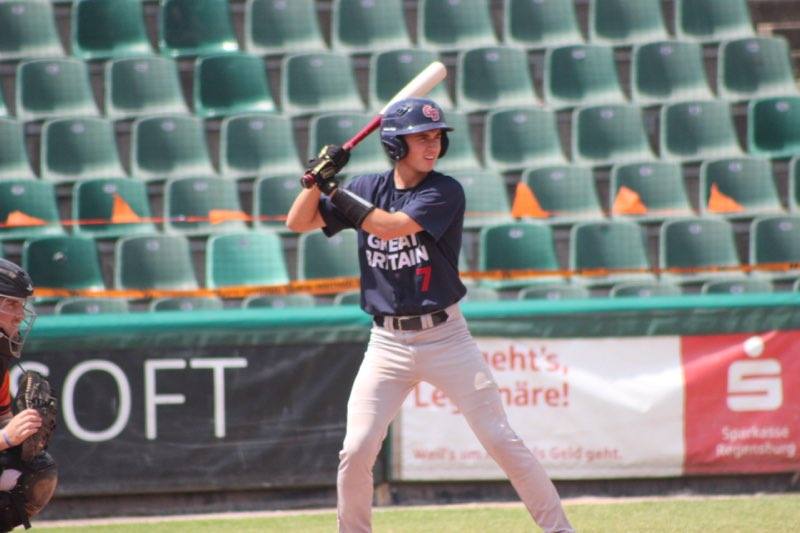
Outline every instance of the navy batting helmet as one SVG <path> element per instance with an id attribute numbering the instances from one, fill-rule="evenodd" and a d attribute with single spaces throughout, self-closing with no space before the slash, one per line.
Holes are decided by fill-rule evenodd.
<path id="1" fill-rule="evenodd" d="M 384 148 L 389 157 L 396 161 L 402 159 L 408 153 L 408 147 L 402 136 L 437 129 L 442 130 L 440 158 L 445 155 L 449 142 L 446 132 L 453 130 L 445 123 L 443 110 L 433 100 L 421 98 L 406 98 L 391 105 L 384 114 L 381 121 L 380 138 Z"/>
<path id="2" fill-rule="evenodd" d="M 14 263 L 4 259 L 0 259 L 0 355 L 17 357 L 21 355 L 22 347 L 36 317 L 31 302 L 33 291 L 32 280 L 26 271 Z"/>

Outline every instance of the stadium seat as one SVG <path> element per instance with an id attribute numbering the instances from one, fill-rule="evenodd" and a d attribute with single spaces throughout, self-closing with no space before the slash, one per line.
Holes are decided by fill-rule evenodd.
<path id="1" fill-rule="evenodd" d="M 277 309 L 292 308 L 306 308 L 315 306 L 315 300 L 312 295 L 303 293 L 294 293 L 283 295 L 256 295 L 245 298 L 242 303 L 243 308 L 273 308 Z"/>
<path id="2" fill-rule="evenodd" d="M 227 0 L 161 0 L 159 32 L 159 47 L 162 54 L 172 57 L 198 56 L 235 51 L 239 48 L 229 12 L 229 4 Z"/>
<path id="3" fill-rule="evenodd" d="M 620 46 L 667 39 L 668 37 L 660 0 L 589 0 L 589 42 L 609 44 Z"/>
<path id="4" fill-rule="evenodd" d="M 35 286 L 39 288 L 79 290 L 104 290 L 105 286 L 101 271 L 100 262 L 95 241 L 88 236 L 42 236 L 25 241 L 22 252 L 22 266 L 30 275 Z M 53 298 L 37 299 L 37 301 L 49 301 Z"/>
<path id="5" fill-rule="evenodd" d="M 797 95 L 798 91 L 792 66 L 789 45 L 783 37 L 754 37 L 722 42 L 719 46 L 717 66 L 718 70 L 717 77 L 718 93 L 721 98 L 732 100 L 743 100 L 773 96 Z"/>
<path id="6" fill-rule="evenodd" d="M 460 300 L 460 303 L 476 302 L 499 301 L 501 296 L 497 290 L 486 287 L 468 286 L 467 294 Z"/>
<path id="7" fill-rule="evenodd" d="M 565 284 L 555 284 L 553 285 L 545 285 L 529 287 L 521 289 L 517 296 L 519 300 L 564 300 L 589 298 L 592 295 L 587 287 Z"/>
<path id="8" fill-rule="evenodd" d="M 219 157 L 221 174 L 229 178 L 249 178 L 268 175 L 294 174 L 298 177 L 303 170 L 295 143 L 291 121 L 287 117 L 264 113 L 248 113 L 225 118 L 220 127 Z"/>
<path id="9" fill-rule="evenodd" d="M 152 221 L 145 182 L 123 178 L 99 178 L 76 182 L 72 192 L 72 219 L 78 221 L 72 228 L 73 233 L 89 235 L 98 238 L 112 238 L 139 233 L 154 233 L 156 229 Z"/>
<path id="10" fill-rule="evenodd" d="M 449 145 L 445 157 L 437 161 L 435 170 L 445 173 L 456 173 L 462 170 L 474 170 L 482 167 L 474 147 L 468 115 L 453 111 L 445 111 L 445 122 L 454 130 L 448 133 L 448 139 Z"/>
<path id="11" fill-rule="evenodd" d="M 320 149 L 327 144 L 335 144 L 340 145 L 349 139 L 371 120 L 371 115 L 360 113 L 328 113 L 313 117 L 309 124 L 308 160 L 315 157 Z M 344 169 L 344 174 L 351 176 L 366 173 L 382 172 L 390 168 L 389 161 L 382 148 L 378 135 L 370 135 L 359 144 L 358 149 L 352 151 L 348 164 Z"/>
<path id="12" fill-rule="evenodd" d="M 431 63 L 440 59 L 437 53 L 429 50 L 404 48 L 400 49 L 384 51 L 373 54 L 370 61 L 369 78 L 369 94 L 370 108 L 377 111 L 384 107 L 394 96 L 403 87 L 420 72 Z M 435 101 L 446 111 L 453 108 L 453 103 L 447 91 L 447 83 L 439 83 L 428 93 L 427 97 Z"/>
<path id="13" fill-rule="evenodd" d="M 319 25 L 314 0 L 246 0 L 244 16 L 244 44 L 247 52 L 262 55 L 281 55 L 291 53 L 326 50 L 326 46 Z"/>
<path id="14" fill-rule="evenodd" d="M 403 0 L 333 0 L 332 12 L 331 39 L 333 49 L 341 52 L 352 53 L 373 53 L 383 50 L 411 47 L 411 42 L 405 22 Z"/>
<path id="15" fill-rule="evenodd" d="M 140 118 L 134 122 L 131 129 L 130 167 L 132 177 L 147 180 L 160 180 L 190 176 L 211 176 L 215 175 L 206 143 L 205 130 L 201 120 L 192 116 L 169 115 Z"/>
<path id="16" fill-rule="evenodd" d="M 8 117 L 9 115 L 10 114 L 5 102 L 5 99 L 2 94 L 2 91 L 0 91 L 0 118 Z"/>
<path id="17" fill-rule="evenodd" d="M 61 299 L 56 305 L 54 311 L 55 315 L 80 314 L 88 314 L 127 313 L 131 310 L 127 300 L 119 298 L 76 298 Z"/>
<path id="18" fill-rule="evenodd" d="M 612 166 L 609 186 L 611 213 L 612 218 L 628 218 L 639 221 L 659 221 L 667 218 L 684 217 L 693 215 L 687 195 L 680 164 L 676 162 L 655 161 L 644 163 L 632 163 Z"/>
<path id="19" fill-rule="evenodd" d="M 700 213 L 725 216 L 731 218 L 746 218 L 756 215 L 783 212 L 778 195 L 770 162 L 768 159 L 742 157 L 707 161 L 702 162 L 700 169 Z"/>
<path id="20" fill-rule="evenodd" d="M 360 97 L 353 71 L 350 58 L 344 54 L 320 52 L 288 55 L 284 57 L 282 65 L 281 100 L 282 110 L 285 115 L 296 116 L 339 111 L 362 111 L 366 108 Z"/>
<path id="21" fill-rule="evenodd" d="M 539 101 L 534 90 L 527 56 L 525 50 L 509 47 L 480 47 L 467 50 L 459 53 L 457 61 L 456 82 L 456 103 L 459 111 L 464 112 L 483 111 L 501 106 L 514 106 L 537 105 Z"/>
<path id="22" fill-rule="evenodd" d="M 800 154 L 800 96 L 793 97 L 778 97 L 754 99 L 749 102 L 747 114 L 747 134 L 748 152 L 753 155 L 775 158 L 788 157 Z"/>
<path id="23" fill-rule="evenodd" d="M 19 240 L 44 235 L 59 235 L 64 233 L 60 221 L 54 188 L 51 183 L 29 179 L 1 179 L 0 184 L 0 223 L 5 225 L 0 227 L 0 240 Z"/>
<path id="24" fill-rule="evenodd" d="M 332 305 L 360 305 L 361 301 L 361 290 L 353 290 L 336 294 L 332 301 Z"/>
<path id="25" fill-rule="evenodd" d="M 793 291 L 798 292 L 800 292 L 800 278 L 798 278 L 792 286 Z"/>
<path id="26" fill-rule="evenodd" d="M 672 296 L 679 296 L 683 293 L 680 286 L 672 283 L 664 282 L 656 282 L 634 282 L 620 283 L 613 286 L 608 295 L 613 298 L 622 297 L 641 297 Z"/>
<path id="27" fill-rule="evenodd" d="M 579 27 L 574 7 L 573 0 L 541 0 L 537 1 L 523 0 L 504 0 L 503 18 L 504 36 L 504 42 L 509 45 L 530 48 L 543 48 L 582 43 L 584 39 Z"/>
<path id="28" fill-rule="evenodd" d="M 753 271 L 753 277 L 773 279 L 793 279 L 800 276 L 800 269 L 796 265 L 800 264 L 800 216 L 779 216 L 756 217 L 751 224 L 749 234 L 749 264 L 753 267 L 764 266 Z M 793 268 L 783 268 L 785 263 L 793 264 Z"/>
<path id="29" fill-rule="evenodd" d="M 549 284 L 564 281 L 564 277 L 559 273 L 560 267 L 556 254 L 552 230 L 549 225 L 533 222 L 513 222 L 509 223 L 484 226 L 479 232 L 479 259 L 478 270 L 484 272 L 498 270 L 528 270 L 543 271 L 540 275 L 522 277 L 522 275 L 509 279 L 480 279 L 480 285 L 497 290 L 523 287 L 538 283 Z"/>
<path id="30" fill-rule="evenodd" d="M 748 8 L 748 0 L 675 0 L 675 30 L 677 38 L 681 40 L 696 40 L 704 42 L 712 42 L 751 36 L 755 33 Z"/>
<path id="31" fill-rule="evenodd" d="M 299 174 L 293 173 L 285 175 L 264 176 L 257 179 L 253 188 L 253 221 L 254 227 L 259 228 L 271 229 L 280 233 L 290 232 L 285 225 L 286 216 L 298 193 L 298 180 Z"/>
<path id="32" fill-rule="evenodd" d="M 510 208 L 505 185 L 502 175 L 493 171 L 485 170 L 469 170 L 465 169 L 454 176 L 462 186 L 464 190 L 466 202 L 465 211 L 464 228 L 473 229 L 489 224 L 511 222 Z"/>
<path id="33" fill-rule="evenodd" d="M 655 275 L 648 271 L 651 267 L 647 254 L 643 229 L 637 223 L 628 221 L 598 221 L 578 223 L 571 227 L 570 238 L 569 269 L 576 273 L 572 278 L 572 282 L 589 286 L 608 286 L 618 283 L 631 281 L 655 281 Z M 614 270 L 626 270 L 626 272 L 608 272 Z"/>
<path id="34" fill-rule="evenodd" d="M 591 169 L 586 167 L 567 165 L 558 165 L 554 166 L 528 169 L 522 173 L 521 181 L 528 185 L 543 210 L 549 214 L 545 221 L 560 224 L 566 224 L 589 219 L 600 219 L 604 217 L 597 194 L 594 178 Z"/>
<path id="35" fill-rule="evenodd" d="M 359 277 L 359 262 L 357 252 L 357 237 L 354 231 L 344 230 L 329 238 L 320 231 L 305 233 L 300 236 L 298 242 L 298 280 L 322 279 L 344 277 Z"/>
<path id="36" fill-rule="evenodd" d="M 206 275 L 206 286 L 210 288 L 241 286 L 281 285 L 290 282 L 280 237 L 271 231 L 260 231 L 258 232 L 244 232 L 210 236 L 207 242 L 205 267 Z"/>
<path id="37" fill-rule="evenodd" d="M 198 58 L 195 65 L 193 89 L 194 111 L 196 115 L 207 118 L 223 116 L 247 112 L 271 112 L 277 109 L 270 89 L 265 66 L 260 57 L 241 53 L 227 53 Z"/>
<path id="38" fill-rule="evenodd" d="M 238 195 L 238 189 L 235 181 L 213 177 L 184 177 L 169 179 L 164 186 L 164 231 L 170 233 L 178 233 L 186 235 L 200 235 L 245 230 L 247 215 L 242 211 Z"/>
<path id="39" fill-rule="evenodd" d="M 85 60 L 102 59 L 149 55 L 153 53 L 144 20 L 141 0 L 118 0 L 111 2 L 104 0 L 77 0 L 73 5 L 71 12 L 71 45 L 72 55 Z"/>
<path id="40" fill-rule="evenodd" d="M 40 158 L 42 179 L 64 182 L 103 177 L 113 178 L 126 176 L 118 155 L 113 123 L 105 119 L 90 117 L 88 118 L 66 118 L 47 121 L 42 125 Z"/>
<path id="41" fill-rule="evenodd" d="M 567 161 L 560 143 L 556 114 L 552 111 L 536 107 L 517 107 L 491 111 L 486 115 L 484 133 L 484 159 L 486 166 L 501 171 L 516 171 L 527 167 L 566 164 Z"/>
<path id="42" fill-rule="evenodd" d="M 0 118 L 0 179 L 4 180 L 13 179 L 22 179 L 35 178 L 26 149 L 24 126 L 15 120 Z"/>
<path id="43" fill-rule="evenodd" d="M 469 0 L 467 5 L 460 0 L 420 0 L 418 8 L 417 25 L 417 34 L 418 46 L 424 49 L 452 51 L 480 46 L 489 46 L 497 44 L 490 13 L 489 0 Z"/>
<path id="44" fill-rule="evenodd" d="M 148 306 L 149 311 L 153 312 L 170 311 L 198 311 L 219 310 L 223 309 L 224 305 L 221 299 L 214 297 L 170 297 L 168 298 L 162 298 L 154 299 Z"/>
<path id="45" fill-rule="evenodd" d="M 33 121 L 51 118 L 61 118 L 71 116 L 94 116 L 99 114 L 90 85 L 88 68 L 83 61 L 71 57 L 61 59 L 44 59 L 25 61 L 18 64 L 16 72 L 15 92 L 16 96 L 16 116 L 20 121 Z"/>
<path id="46" fill-rule="evenodd" d="M 661 280 L 682 284 L 687 283 L 700 283 L 710 279 L 729 278 L 741 278 L 745 276 L 738 269 L 741 265 L 737 252 L 732 225 L 724 219 L 712 218 L 689 218 L 666 221 L 661 225 L 659 240 L 659 267 L 662 271 Z"/>
<path id="47" fill-rule="evenodd" d="M 198 285 L 193 266 L 188 238 L 181 235 L 157 235 L 128 236 L 120 239 L 115 244 L 114 276 L 114 285 L 116 289 L 155 289 L 174 290 L 197 289 Z"/>
<path id="48" fill-rule="evenodd" d="M 188 108 L 183 97 L 177 65 L 173 60 L 161 57 L 143 57 L 118 59 L 107 62 L 105 68 L 105 115 L 111 119 L 124 119 L 159 114 L 188 113 Z"/>
<path id="49" fill-rule="evenodd" d="M 789 182 L 787 199 L 790 211 L 795 212 L 800 211 L 800 156 L 796 156 L 790 161 L 788 178 Z"/>
<path id="50" fill-rule="evenodd" d="M 685 100 L 701 100 L 714 98 L 707 77 L 703 61 L 703 50 L 700 43 L 675 41 L 658 41 L 634 46 L 631 70 L 631 90 L 633 100 L 640 104 L 657 104 Z"/>
<path id="51" fill-rule="evenodd" d="M 0 2 L 0 61 L 14 61 L 38 57 L 51 57 L 62 56 L 64 52 L 58 35 L 52 6 L 45 2 L 32 2 L 24 0 Z"/>
<path id="52" fill-rule="evenodd" d="M 572 117 L 572 158 L 575 163 L 598 166 L 628 162 L 653 160 L 655 158 L 645 132 L 641 109 L 633 105 L 601 105 L 597 106 L 579 108 L 574 111 Z"/>
<path id="53" fill-rule="evenodd" d="M 721 100 L 708 100 L 671 103 L 663 106 L 660 113 L 660 151 L 662 159 L 673 160 L 684 162 L 727 157 L 734 157 L 743 155 L 738 139 L 728 103 Z"/>
<path id="54" fill-rule="evenodd" d="M 620 85 L 615 64 L 613 48 L 609 46 L 589 44 L 576 44 L 553 48 L 548 48 L 545 53 L 543 90 L 546 103 L 556 109 L 562 109 L 585 105 L 625 103 L 627 100 Z"/>
<path id="55" fill-rule="evenodd" d="M 701 286 L 701 294 L 736 294 L 757 293 L 771 293 L 774 289 L 770 281 L 762 279 L 749 279 L 727 280 L 711 280 L 707 281 Z"/>

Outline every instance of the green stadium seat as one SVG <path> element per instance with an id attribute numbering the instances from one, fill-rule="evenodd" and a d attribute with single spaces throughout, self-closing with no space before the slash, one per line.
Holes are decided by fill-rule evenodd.
<path id="1" fill-rule="evenodd" d="M 170 297 L 168 298 L 159 298 L 154 300 L 149 304 L 148 308 L 150 312 L 173 311 L 210 311 L 221 310 L 224 306 L 223 302 L 220 298 L 212 297 Z"/>
<path id="2" fill-rule="evenodd" d="M 613 49 L 609 46 L 589 44 L 577 44 L 546 49 L 543 88 L 545 100 L 549 106 L 558 109 L 597 104 L 618 104 L 627 102 L 618 78 Z"/>
<path id="3" fill-rule="evenodd" d="M 259 228 L 271 229 L 280 233 L 288 233 L 289 229 L 285 225 L 286 216 L 298 193 L 298 180 L 299 174 L 294 173 L 286 175 L 266 176 L 258 178 L 254 184 L 253 197 L 253 221 L 254 227 Z"/>
<path id="4" fill-rule="evenodd" d="M 660 151 L 662 159 L 676 160 L 682 162 L 729 157 L 743 156 L 728 103 L 721 100 L 709 100 L 672 103 L 662 106 L 660 114 Z"/>
<path id="5" fill-rule="evenodd" d="M 733 100 L 744 100 L 774 96 L 797 95 L 798 91 L 792 66 L 789 45 L 783 37 L 754 37 L 723 42 L 719 45 L 717 67 L 717 77 L 718 93 L 721 98 Z"/>
<path id="6" fill-rule="evenodd" d="M 0 4 L 0 61 L 14 61 L 38 57 L 53 57 L 65 55 L 58 35 L 52 6 L 48 3 L 42 2 L 18 1 L 5 1 Z"/>
<path id="7" fill-rule="evenodd" d="M 281 101 L 283 114 L 294 116 L 343 111 L 362 111 L 366 108 L 359 95 L 350 58 L 346 55 L 335 53 L 321 52 L 317 53 L 300 53 L 284 57 L 282 65 Z"/>
<path id="8" fill-rule="evenodd" d="M 152 221 L 145 182 L 123 178 L 99 178 L 76 182 L 72 192 L 72 219 L 79 222 L 72 227 L 73 233 L 87 235 L 99 238 L 112 238 L 139 233 L 154 233 L 156 229 Z"/>
<path id="9" fill-rule="evenodd" d="M 631 281 L 655 281 L 655 275 L 646 271 L 651 269 L 645 244 L 645 235 L 641 226 L 634 222 L 626 221 L 599 221 L 578 223 L 571 227 L 570 238 L 569 269 L 576 273 L 572 278 L 572 282 L 589 286 L 608 286 L 618 283 Z M 626 272 L 608 272 L 614 270 L 629 270 Z"/>
<path id="10" fill-rule="evenodd" d="M 631 90 L 633 100 L 640 104 L 660 104 L 666 102 L 686 100 L 701 100 L 714 98 L 707 78 L 703 60 L 703 50 L 700 43 L 675 41 L 659 41 L 634 46 L 631 73 Z"/>
<path id="11" fill-rule="evenodd" d="M 565 284 L 555 284 L 551 285 L 545 285 L 529 287 L 519 290 L 518 297 L 519 300 L 547 300 L 554 301 L 559 300 L 582 299 L 588 298 L 592 295 L 587 287 Z"/>
<path id="12" fill-rule="evenodd" d="M 617 164 L 627 162 L 652 160 L 655 158 L 645 132 L 641 109 L 633 105 L 602 105 L 579 108 L 574 111 L 572 117 L 572 157 L 574 162 L 594 166 Z"/>
<path id="13" fill-rule="evenodd" d="M 522 182 L 528 185 L 544 211 L 550 213 L 546 221 L 554 223 L 566 224 L 589 219 L 600 219 L 604 217 L 597 194 L 594 177 L 590 168 L 571 165 L 558 165 L 554 166 L 528 169 L 524 171 L 521 178 Z"/>
<path id="14" fill-rule="evenodd" d="M 77 0 L 73 5 L 71 12 L 71 39 L 72 55 L 85 60 L 103 59 L 149 55 L 153 53 L 145 25 L 141 0 L 118 0 L 111 2 L 104 0 Z"/>
<path id="15" fill-rule="evenodd" d="M 51 183 L 29 179 L 1 179 L 0 184 L 0 225 L 0 240 L 20 240 L 45 235 L 59 235 L 64 233 L 59 216 L 54 187 Z"/>
<path id="16" fill-rule="evenodd" d="M 730 218 L 747 218 L 755 215 L 779 213 L 783 211 L 780 203 L 770 162 L 768 159 L 742 157 L 709 161 L 704 161 L 700 168 L 700 213 L 726 216 Z M 712 195 L 712 188 L 715 184 L 719 193 L 735 201 L 739 207 L 732 209 L 725 204 L 717 204 L 722 207 L 714 209 L 709 200 Z"/>
<path id="17" fill-rule="evenodd" d="M 189 241 L 184 235 L 157 235 L 124 236 L 116 242 L 114 265 L 114 285 L 116 289 L 145 289 L 182 290 L 198 289 L 198 284 L 193 267 Z"/>
<path id="18" fill-rule="evenodd" d="M 117 59 L 107 62 L 105 68 L 105 115 L 111 119 L 125 119 L 157 114 L 188 113 L 188 109 L 183 96 L 176 63 L 171 59 L 160 57 L 142 57 Z"/>
<path id="19" fill-rule="evenodd" d="M 455 173 L 462 170 L 474 170 L 482 167 L 477 155 L 472 141 L 471 128 L 467 114 L 453 111 L 446 111 L 444 118 L 449 127 L 453 127 L 453 131 L 447 133 L 449 145 L 445 157 L 437 161 L 436 170 L 446 174 L 450 172 Z"/>
<path id="20" fill-rule="evenodd" d="M 269 86 L 265 66 L 260 57 L 252 55 L 226 53 L 198 58 L 195 65 L 193 91 L 194 111 L 196 115 L 203 117 L 216 117 L 248 112 L 271 112 L 277 109 Z"/>
<path id="21" fill-rule="evenodd" d="M 56 305 L 54 311 L 55 315 L 80 314 L 92 314 L 128 313 L 131 309 L 127 300 L 118 298 L 67 298 L 59 301 Z"/>
<path id="22" fill-rule="evenodd" d="M 763 266 L 763 269 L 757 269 L 752 272 L 754 277 L 785 280 L 800 277 L 800 269 L 795 265 L 800 264 L 800 216 L 780 216 L 756 217 L 751 224 L 749 234 L 749 264 L 753 267 Z M 787 269 L 778 269 L 780 263 L 792 263 L 794 267 Z M 767 268 L 773 263 L 773 269 Z"/>
<path id="23" fill-rule="evenodd" d="M 731 294 L 770 293 L 775 289 L 770 281 L 762 279 L 745 279 L 731 280 L 709 280 L 702 285 L 701 290 L 701 294 Z"/>
<path id="24" fill-rule="evenodd" d="M 324 235 L 322 231 L 316 231 L 302 234 L 298 241 L 298 279 L 302 280 L 321 279 L 345 277 L 359 277 L 359 264 L 357 252 L 357 237 L 354 231 L 345 230 L 329 238 Z"/>
<path id="25" fill-rule="evenodd" d="M 205 130 L 202 121 L 196 117 L 176 115 L 146 117 L 138 119 L 132 124 L 131 133 L 130 166 L 132 177 L 147 180 L 160 180 L 192 176 L 211 176 L 215 175 L 206 143 Z"/>
<path id="26" fill-rule="evenodd" d="M 503 18 L 504 36 L 504 42 L 509 45 L 530 48 L 543 48 L 582 43 L 584 39 L 577 21 L 573 0 L 504 0 Z"/>
<path id="27" fill-rule="evenodd" d="M 260 295 L 250 296 L 244 299 L 242 303 L 243 308 L 273 308 L 277 309 L 292 308 L 306 308 L 315 306 L 315 300 L 312 295 L 303 293 L 295 293 L 283 295 Z"/>
<path id="28" fill-rule="evenodd" d="M 247 113 L 225 118 L 220 127 L 219 157 L 221 174 L 229 178 L 249 178 L 268 175 L 294 174 L 299 177 L 303 170 L 294 140 L 292 124 L 289 118 L 278 115 L 263 113 Z"/>
<path id="29" fill-rule="evenodd" d="M 26 179 L 35 177 L 27 153 L 25 142 L 25 134 L 23 125 L 15 120 L 0 118 L 0 180 L 15 179 Z"/>
<path id="30" fill-rule="evenodd" d="M 800 211 L 800 156 L 796 156 L 790 161 L 788 178 L 789 182 L 787 199 L 790 211 L 795 212 Z"/>
<path id="31" fill-rule="evenodd" d="M 628 218 L 639 221 L 658 221 L 669 218 L 692 216 L 693 214 L 687 195 L 680 164 L 676 162 L 655 161 L 644 163 L 634 163 L 615 165 L 611 170 L 609 190 L 610 196 L 611 216 L 615 218 Z M 635 201 L 627 201 L 621 190 L 624 187 L 634 192 L 645 209 L 645 212 L 640 212 Z"/>
<path id="32" fill-rule="evenodd" d="M 236 181 L 213 177 L 184 177 L 167 180 L 164 189 L 164 231 L 170 233 L 178 233 L 186 235 L 203 235 L 233 231 L 246 230 L 245 220 L 247 216 L 241 209 Z"/>
<path id="33" fill-rule="evenodd" d="M 704 42 L 711 42 L 752 36 L 754 31 L 747 0 L 675 0 L 675 30 L 677 38 L 681 40 L 696 40 Z"/>
<path id="34" fill-rule="evenodd" d="M 361 290 L 353 290 L 336 294 L 332 301 L 332 305 L 360 305 L 361 301 Z"/>
<path id="35" fill-rule="evenodd" d="M 42 236 L 25 241 L 22 252 L 22 266 L 30 275 L 37 288 L 77 290 L 104 290 L 105 288 L 95 241 L 91 237 L 65 236 Z M 38 302 L 52 301 L 54 298 L 37 298 Z"/>
<path id="36" fill-rule="evenodd" d="M 771 97 L 751 100 L 748 105 L 747 118 L 747 134 L 748 152 L 756 156 L 760 155 L 773 158 L 789 157 L 800 154 L 800 96 L 794 97 Z"/>
<path id="37" fill-rule="evenodd" d="M 476 302 L 499 301 L 500 299 L 500 294 L 497 290 L 486 287 L 469 286 L 467 293 L 460 301 L 460 303 Z"/>
<path id="38" fill-rule="evenodd" d="M 589 38 L 591 42 L 617 45 L 631 45 L 658 40 L 663 40 L 668 38 L 660 0 L 589 0 Z"/>
<path id="39" fill-rule="evenodd" d="M 244 232 L 210 236 L 207 242 L 205 267 L 206 273 L 206 286 L 210 288 L 241 286 L 281 285 L 290 282 L 280 238 L 277 233 L 267 231 L 259 232 Z"/>
<path id="40" fill-rule="evenodd" d="M 369 78 L 369 99 L 371 109 L 378 111 L 386 105 L 400 89 L 431 63 L 440 59 L 437 53 L 429 50 L 404 48 L 400 49 L 384 51 L 373 54 L 370 61 Z M 428 93 L 427 97 L 433 99 L 446 111 L 453 108 L 453 103 L 447 91 L 447 83 L 439 83 Z"/>
<path id="41" fill-rule="evenodd" d="M 517 277 L 505 280 L 481 279 L 480 284 L 486 287 L 499 290 L 523 287 L 538 283 L 544 284 L 564 281 L 564 277 L 559 272 L 561 268 L 557 260 L 552 229 L 547 224 L 523 222 L 510 223 L 485 226 L 479 232 L 479 259 L 478 270 L 483 272 L 498 270 L 530 270 L 543 271 L 541 275 L 526 277 Z"/>
<path id="42" fill-rule="evenodd" d="M 333 0 L 332 12 L 331 41 L 334 50 L 352 53 L 373 53 L 383 50 L 411 47 L 411 41 L 405 23 L 403 0 Z"/>
<path id="43" fill-rule="evenodd" d="M 5 102 L 5 99 L 2 94 L 2 91 L 0 91 L 0 118 L 6 117 L 10 114 Z"/>
<path id="44" fill-rule="evenodd" d="M 492 111 L 486 116 L 484 134 L 484 158 L 486 166 L 501 171 L 517 171 L 526 167 L 558 165 L 567 163 L 560 141 L 555 112 L 536 107 L 516 107 Z"/>
<path id="45" fill-rule="evenodd" d="M 25 61 L 18 64 L 16 72 L 15 92 L 16 96 L 16 116 L 21 121 L 33 121 L 51 118 L 61 118 L 71 116 L 94 116 L 99 114 L 89 81 L 89 74 L 86 64 L 82 61 L 71 57 L 61 59 L 44 59 Z"/>
<path id="46" fill-rule="evenodd" d="M 664 282 L 651 282 L 634 282 L 620 283 L 613 286 L 608 295 L 613 298 L 622 297 L 639 297 L 678 296 L 682 295 L 682 290 L 680 286 L 672 283 Z"/>
<path id="47" fill-rule="evenodd" d="M 319 25 L 314 0 L 246 0 L 244 16 L 244 44 L 247 52 L 262 55 L 281 55 L 291 53 L 326 50 L 326 46 Z"/>
<path id="48" fill-rule="evenodd" d="M 47 121 L 42 125 L 40 158 L 42 179 L 62 182 L 66 182 L 103 177 L 126 177 L 125 172 L 120 161 L 115 138 L 114 127 L 110 121 L 99 118 L 91 117 L 87 118 L 66 118 Z"/>
<path id="49" fill-rule="evenodd" d="M 198 56 L 237 51 L 239 49 L 231 19 L 227 0 L 161 0 L 159 32 L 159 47 L 162 54 L 172 57 Z"/>
<path id="50" fill-rule="evenodd" d="M 510 207 L 505 185 L 502 175 L 496 172 L 487 170 L 463 170 L 454 176 L 463 187 L 466 201 L 464 223 L 464 228 L 473 229 L 489 224 L 503 223 L 511 221 Z"/>
<path id="51" fill-rule="evenodd" d="M 459 111 L 464 112 L 484 111 L 501 106 L 515 106 L 536 105 L 540 103 L 535 93 L 529 67 L 527 56 L 525 50 L 509 47 L 483 47 L 469 49 L 458 54 L 456 78 L 456 103 Z"/>
<path id="52" fill-rule="evenodd" d="M 659 240 L 659 267 L 662 271 L 661 280 L 682 284 L 687 283 L 700 283 L 712 279 L 745 277 L 739 269 L 741 265 L 735 242 L 733 227 L 727 220 L 715 218 L 687 218 L 663 222 L 661 226 Z"/>
<path id="53" fill-rule="evenodd" d="M 488 0 L 469 0 L 462 3 L 462 0 L 421 0 L 418 7 L 417 26 L 417 36 L 419 48 L 434 50 L 445 50 L 450 51 L 480 46 L 489 46 L 497 44 L 497 39 L 493 28 Z"/>
<path id="54" fill-rule="evenodd" d="M 320 149 L 327 144 L 342 144 L 354 135 L 372 119 L 371 115 L 360 113 L 328 113 L 313 117 L 309 124 L 308 160 L 315 157 Z M 389 161 L 384 152 L 378 135 L 370 135 L 359 144 L 357 149 L 352 151 L 348 164 L 344 169 L 344 174 L 351 176 L 366 173 L 380 172 L 389 169 Z"/>

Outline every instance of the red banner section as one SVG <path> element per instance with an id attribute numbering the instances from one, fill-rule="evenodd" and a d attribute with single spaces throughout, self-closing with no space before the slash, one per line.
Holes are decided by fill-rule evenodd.
<path id="1" fill-rule="evenodd" d="M 686 474 L 756 473 L 800 470 L 800 331 L 773 331 L 760 333 L 683 337 L 681 351 L 685 380 L 685 470 Z"/>

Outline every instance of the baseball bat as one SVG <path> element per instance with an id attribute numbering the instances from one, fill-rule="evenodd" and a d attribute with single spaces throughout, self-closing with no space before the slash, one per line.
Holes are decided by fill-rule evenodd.
<path id="1" fill-rule="evenodd" d="M 440 61 L 435 61 L 426 67 L 393 96 L 389 102 L 359 131 L 342 145 L 343 149 L 349 152 L 365 138 L 380 126 L 382 116 L 391 105 L 400 100 L 407 98 L 424 96 L 446 77 L 447 73 L 446 67 Z M 309 171 L 301 178 L 304 185 L 308 187 L 312 186 L 315 180 L 313 173 Z"/>

